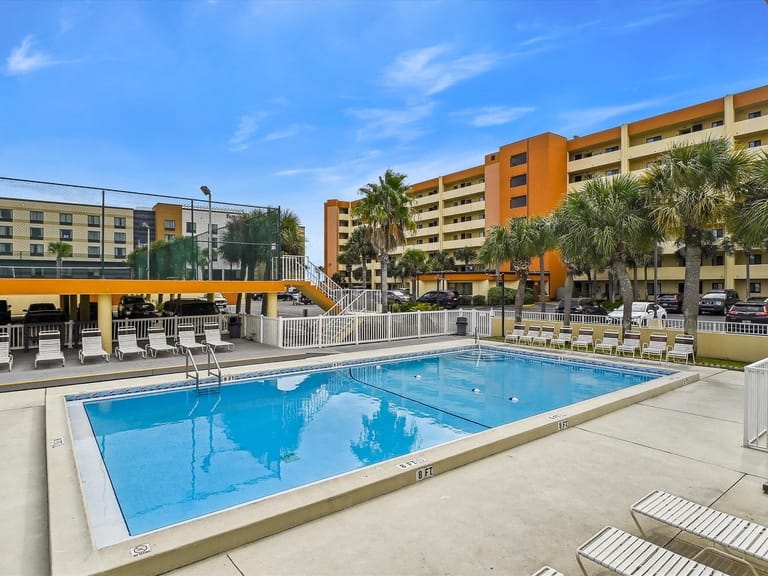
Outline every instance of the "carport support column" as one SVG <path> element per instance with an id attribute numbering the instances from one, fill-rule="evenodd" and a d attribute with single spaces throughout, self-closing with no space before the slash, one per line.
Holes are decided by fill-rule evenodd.
<path id="1" fill-rule="evenodd" d="M 90 320 L 90 295 L 86 294 L 79 294 L 78 319 L 79 321 L 84 322 Z"/>
<path id="2" fill-rule="evenodd" d="M 266 293 L 266 317 L 278 317 L 277 293 Z"/>
<path id="3" fill-rule="evenodd" d="M 112 331 L 112 294 L 98 294 L 98 325 L 101 331 L 102 337 L 102 346 L 105 351 L 111 354 L 113 338 Z"/>

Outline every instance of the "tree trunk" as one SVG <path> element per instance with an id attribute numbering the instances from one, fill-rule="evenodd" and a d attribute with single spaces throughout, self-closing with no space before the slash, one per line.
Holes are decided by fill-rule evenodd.
<path id="1" fill-rule="evenodd" d="M 544 288 L 545 284 L 544 277 L 544 253 L 540 253 L 538 257 L 539 259 L 539 275 L 540 305 L 540 309 L 543 314 L 546 310 L 546 307 L 544 297 Z"/>
<path id="2" fill-rule="evenodd" d="M 622 325 L 623 333 L 632 329 L 631 319 L 633 296 L 633 287 L 624 262 L 619 260 L 613 263 L 612 267 L 618 281 L 622 298 L 624 308 L 623 309 Z"/>
<path id="3" fill-rule="evenodd" d="M 518 323 L 522 322 L 522 312 L 524 304 L 526 283 L 527 285 L 528 269 L 526 268 L 515 269 L 518 276 L 518 283 L 515 301 L 515 322 Z M 505 298 L 504 289 L 502 287 L 502 298 Z"/>
<path id="4" fill-rule="evenodd" d="M 387 306 L 388 278 L 389 253 L 383 250 L 380 256 L 381 272 L 381 310 L 386 312 Z"/>
<path id="5" fill-rule="evenodd" d="M 697 327 L 701 257 L 702 253 L 701 246 L 701 235 L 697 229 L 687 228 L 685 238 L 685 274 L 683 304 L 684 326 L 684 332 L 694 337 L 694 346 L 697 347 Z"/>
<path id="6" fill-rule="evenodd" d="M 750 250 L 745 250 L 746 260 L 746 291 L 745 300 L 749 299 L 750 295 L 751 274 L 750 267 L 750 262 L 752 251 Z"/>
<path id="7" fill-rule="evenodd" d="M 638 268 L 636 264 L 633 264 L 633 300 L 637 300 L 639 292 L 638 289 Z"/>
<path id="8" fill-rule="evenodd" d="M 566 265 L 566 276 L 564 289 L 565 293 L 564 300 L 564 311 L 563 326 L 569 326 L 570 324 L 571 309 L 573 288 L 574 282 L 574 275 L 573 270 L 570 266 Z"/>

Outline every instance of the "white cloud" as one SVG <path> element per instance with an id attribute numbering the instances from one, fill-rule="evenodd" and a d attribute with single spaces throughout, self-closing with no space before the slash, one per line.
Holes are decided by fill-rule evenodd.
<path id="1" fill-rule="evenodd" d="M 534 111 L 537 108 L 531 107 L 514 107 L 489 106 L 485 107 L 464 110 L 457 113 L 457 116 L 465 118 L 467 123 L 473 126 L 480 127 L 486 127 L 506 124 Z"/>
<path id="2" fill-rule="evenodd" d="M 23 39 L 22 44 L 12 50 L 6 61 L 6 71 L 8 75 L 14 75 L 28 73 L 41 68 L 55 65 L 61 63 L 53 59 L 48 55 L 42 52 L 32 52 L 33 36 L 29 35 Z"/>
<path id="3" fill-rule="evenodd" d="M 229 140 L 229 149 L 234 152 L 241 152 L 248 149 L 249 145 L 249 140 L 257 128 L 260 117 L 255 115 L 244 115 L 239 120 L 237 129 L 233 135 Z"/>
<path id="4" fill-rule="evenodd" d="M 266 142 L 289 138 L 297 135 L 298 134 L 311 128 L 310 126 L 303 124 L 293 124 L 283 130 L 273 131 L 262 138 L 262 142 Z"/>
<path id="5" fill-rule="evenodd" d="M 559 130 L 562 133 L 570 133 L 575 131 L 588 129 L 600 124 L 612 118 L 622 116 L 628 113 L 654 107 L 660 105 L 663 101 L 659 99 L 647 100 L 621 105 L 613 106 L 607 106 L 574 110 L 561 113 L 561 117 L 567 124 Z"/>
<path id="6" fill-rule="evenodd" d="M 454 58 L 447 56 L 451 49 L 448 45 L 442 44 L 400 54 L 396 60 L 385 72 L 384 84 L 392 87 L 417 88 L 429 96 L 440 92 L 461 81 L 477 76 L 493 68 L 497 63 L 499 59 L 496 55 L 488 53 L 477 53 Z"/>
<path id="7" fill-rule="evenodd" d="M 349 114 L 365 123 L 358 131 L 358 139 L 363 140 L 372 140 L 392 138 L 404 141 L 411 140 L 419 136 L 423 132 L 415 125 L 421 120 L 427 117 L 431 114 L 434 107 L 432 103 L 427 103 L 400 110 L 374 108 L 350 110 Z"/>

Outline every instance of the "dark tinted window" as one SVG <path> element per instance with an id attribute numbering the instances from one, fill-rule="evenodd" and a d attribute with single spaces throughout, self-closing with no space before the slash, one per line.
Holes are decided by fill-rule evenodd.
<path id="1" fill-rule="evenodd" d="M 746 303 L 744 304 L 734 304 L 731 309 L 731 310 L 735 312 L 754 313 L 764 313 L 764 306 L 759 304 L 752 304 Z"/>

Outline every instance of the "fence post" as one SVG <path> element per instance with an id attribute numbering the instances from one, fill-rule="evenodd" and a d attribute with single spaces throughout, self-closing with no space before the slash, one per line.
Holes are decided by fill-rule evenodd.
<path id="1" fill-rule="evenodd" d="M 277 330 L 277 346 L 280 348 L 284 348 L 283 341 L 283 321 L 282 323 L 283 318 L 278 316 L 277 321 L 278 319 Z"/>
<path id="2" fill-rule="evenodd" d="M 392 313 L 389 313 L 386 318 L 387 318 L 386 325 L 386 335 L 387 341 L 391 341 L 392 340 L 391 335 L 392 317 Z"/>

